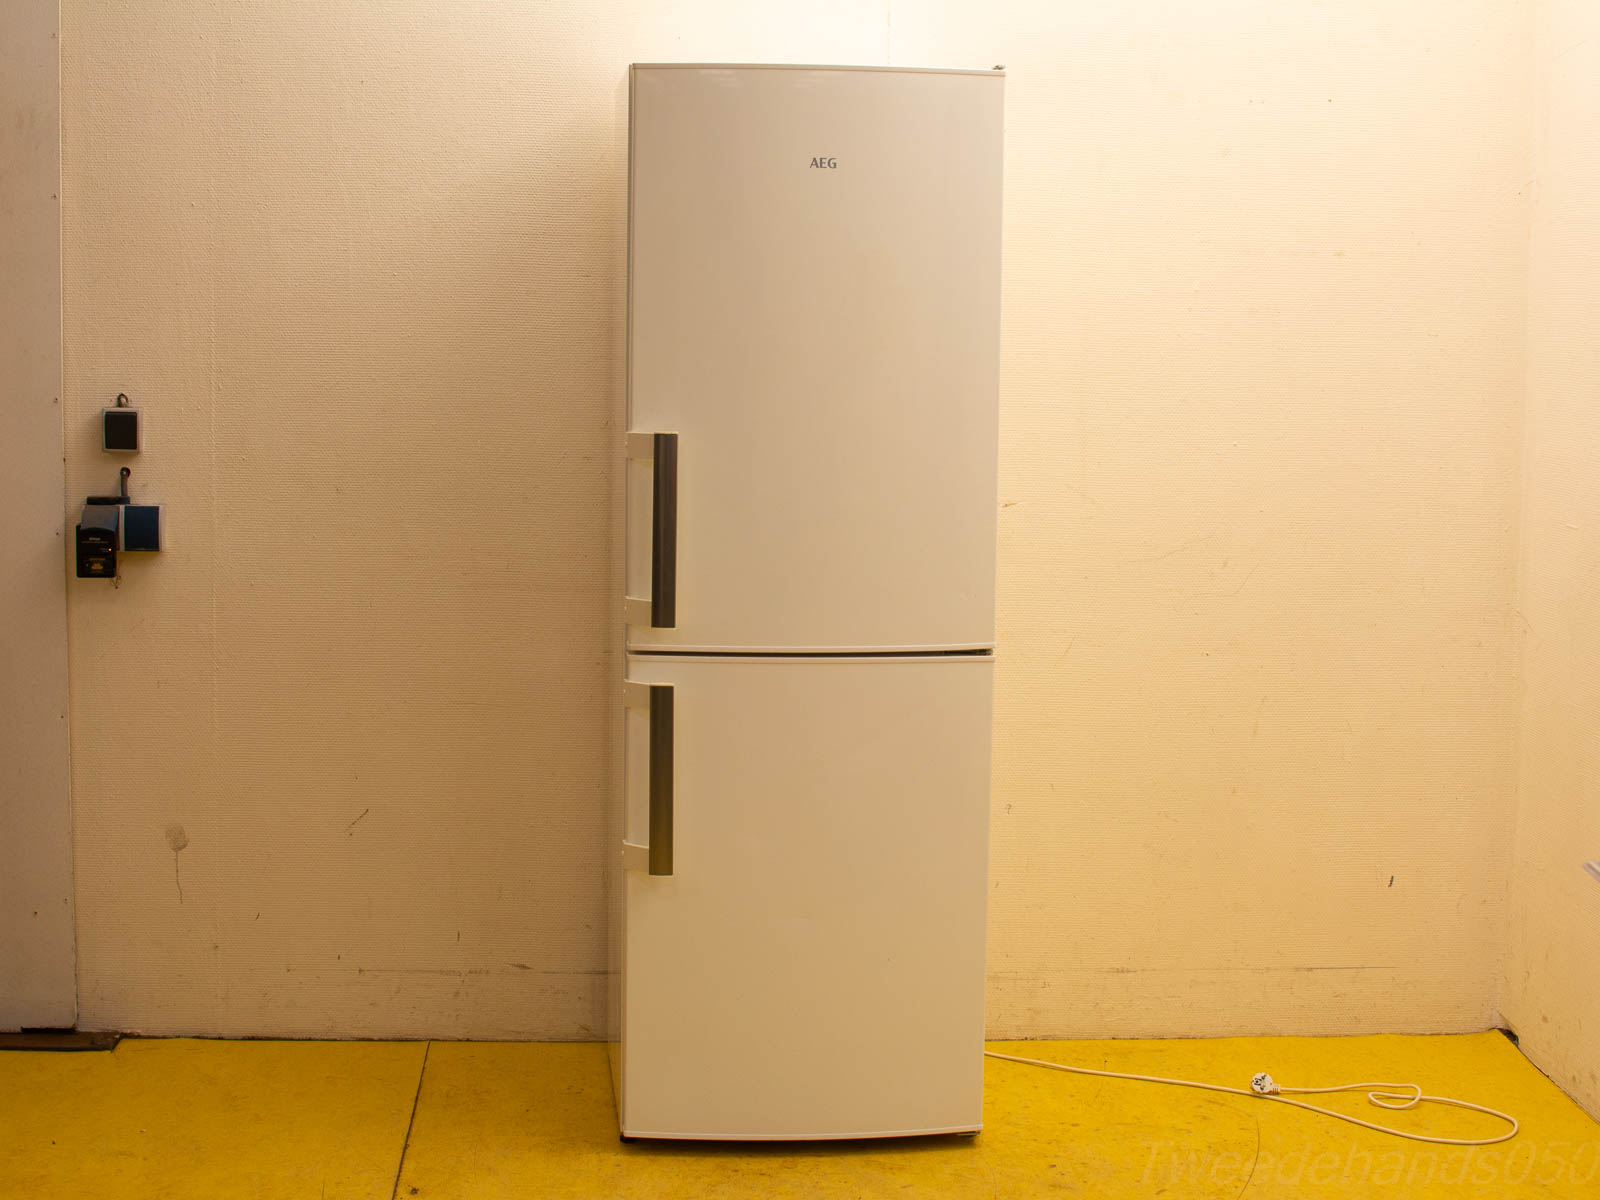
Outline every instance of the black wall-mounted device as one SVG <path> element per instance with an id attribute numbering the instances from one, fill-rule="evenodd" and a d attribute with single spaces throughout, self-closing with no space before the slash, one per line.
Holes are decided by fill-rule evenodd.
<path id="1" fill-rule="evenodd" d="M 161 550 L 160 505 L 123 505 L 121 527 L 121 549 L 128 552 L 153 552 Z"/>
<path id="2" fill-rule="evenodd" d="M 116 406 L 102 411 L 102 449 L 111 452 L 138 452 L 141 447 L 139 410 L 127 407 L 128 397 L 123 393 L 119 393 L 116 399 Z"/>
<path id="3" fill-rule="evenodd" d="M 132 505 L 127 494 L 131 468 L 123 467 L 120 473 L 120 495 L 88 496 L 76 533 L 76 575 L 80 578 L 118 578 L 118 552 L 155 552 L 161 549 L 161 505 Z"/>
<path id="4" fill-rule="evenodd" d="M 117 574 L 117 552 L 120 542 L 121 506 L 114 503 L 90 503 L 85 505 L 80 522 L 76 528 L 76 575 L 80 578 L 115 578 Z"/>

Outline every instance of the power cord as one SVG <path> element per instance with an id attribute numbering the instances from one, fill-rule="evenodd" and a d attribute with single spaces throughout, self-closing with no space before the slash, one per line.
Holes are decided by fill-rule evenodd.
<path id="1" fill-rule="evenodd" d="M 1319 1088 L 1289 1088 L 1278 1085 L 1268 1073 L 1260 1073 L 1251 1078 L 1249 1090 L 1201 1082 L 1092 1069 L 989 1051 L 984 1051 L 987 1057 L 1082 1075 L 1171 1085 L 1274 1101 L 1347 1122 L 1380 1133 L 1420 1142 L 1449 1146 L 1480 1147 L 1505 1142 L 1516 1136 L 1520 1127 L 1517 1119 L 1504 1112 L 1453 1098 L 1425 1095 L 1416 1084 L 1358 1083 Z M 1428 1102 L 1479 1112 L 1507 1122 L 1511 1128 L 1498 1136 L 1478 1139 L 1459 1139 L 1430 1136 L 1376 1124 L 1346 1114 L 1293 1099 L 1289 1095 L 1322 1094 L 1365 1090 L 1372 1105 L 1392 1111 L 1404 1111 Z"/>

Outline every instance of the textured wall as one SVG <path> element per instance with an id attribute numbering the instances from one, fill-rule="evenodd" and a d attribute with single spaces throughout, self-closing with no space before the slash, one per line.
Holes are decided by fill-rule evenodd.
<path id="1" fill-rule="evenodd" d="M 1504 3 L 1173 3 L 949 5 L 948 19 L 894 17 L 896 58 L 1005 62 L 1009 69 L 997 727 L 990 958 L 990 1029 L 1001 1035 L 1421 1031 L 1489 1026 L 1503 938 L 1512 737 L 1511 599 L 1524 304 L 1530 19 L 1525 7 Z"/>
<path id="2" fill-rule="evenodd" d="M 623 269 L 625 130 L 616 105 L 627 62 L 648 57 L 872 59 L 882 55 L 882 15 L 807 3 L 815 35 L 763 16 L 688 4 L 156 3 L 69 3 L 63 16 L 67 435 L 71 495 L 111 485 L 116 465 L 92 446 L 93 414 L 121 389 L 146 409 L 149 447 L 134 463 L 134 494 L 166 503 L 168 551 L 126 567 L 121 587 L 74 585 L 71 610 L 83 1023 L 158 1032 L 581 1037 L 592 1032 L 603 963 L 602 809 L 605 786 L 611 414 Z"/>
<path id="3" fill-rule="evenodd" d="M 75 584 L 70 603 L 83 1023 L 177 1032 L 586 1036 L 599 976 L 610 443 L 623 161 L 616 92 L 628 60 L 768 60 L 1009 66 L 999 674 L 991 940 L 991 1029 L 1001 1035 L 1478 1029 L 1492 1021 L 1502 932 L 1511 764 L 1511 599 L 1527 213 L 1528 13 L 1508 3 L 941 4 L 164 4 L 73 0 L 63 17 L 68 486 L 74 497 L 115 477 L 91 442 L 93 413 L 120 389 L 148 410 L 150 448 L 135 465 L 134 491 L 168 503 L 170 551 L 129 568 L 121 589 Z"/>
<path id="4" fill-rule="evenodd" d="M 63 547 L 73 528 L 62 511 L 59 172 L 57 121 L 57 9 L 54 0 L 0 0 L 0 562 L 0 826 L 0 1028 L 71 1026 L 75 1014 L 70 803 L 68 764 L 68 678 Z"/>
<path id="5" fill-rule="evenodd" d="M 1600 514 L 1600 407 L 1597 403 L 1600 251 L 1600 8 L 1580 0 L 1557 0 L 1544 7 L 1538 44 L 1540 114 L 1529 297 L 1527 422 L 1522 519 L 1522 573 L 1517 604 L 1523 635 L 1519 815 L 1504 1011 L 1530 1057 L 1593 1112 L 1600 1113 L 1600 881 L 1583 872 L 1582 861 L 1600 859 Z"/>

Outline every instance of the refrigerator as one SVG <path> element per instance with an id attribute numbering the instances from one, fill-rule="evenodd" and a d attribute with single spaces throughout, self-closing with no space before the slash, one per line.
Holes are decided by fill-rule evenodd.
<path id="1" fill-rule="evenodd" d="M 611 951 L 607 1029 L 621 1133 L 626 1139 L 832 1139 L 977 1132 L 982 1120 L 986 906 L 993 670 L 1003 75 L 999 72 L 846 67 L 636 64 L 629 75 L 628 367 L 620 467 L 622 677 L 615 711 L 619 750 L 611 828 Z"/>

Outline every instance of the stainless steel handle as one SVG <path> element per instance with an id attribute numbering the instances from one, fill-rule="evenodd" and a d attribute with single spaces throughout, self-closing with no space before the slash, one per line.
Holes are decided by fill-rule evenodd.
<path id="1" fill-rule="evenodd" d="M 632 870 L 646 869 L 651 876 L 669 876 L 673 875 L 675 766 L 674 761 L 675 725 L 674 690 L 672 684 L 648 684 L 626 681 L 622 684 L 625 707 L 646 710 L 648 716 L 647 741 L 648 844 L 628 840 L 626 829 L 633 823 L 626 819 L 623 846 L 624 866 Z"/>
<path id="2" fill-rule="evenodd" d="M 626 438 L 628 458 L 650 460 L 652 465 L 651 558 L 651 585 L 649 598 L 628 596 L 624 602 L 626 623 L 658 629 L 673 629 L 676 625 L 677 528 L 678 522 L 678 433 L 629 433 Z"/>
<path id="3" fill-rule="evenodd" d="M 652 555 L 651 627 L 656 628 L 675 628 L 676 596 L 678 485 L 678 435 L 674 433 L 655 433 L 653 449 Z"/>
<path id="4" fill-rule="evenodd" d="M 669 876 L 673 875 L 674 795 L 674 688 L 669 685 L 651 685 L 649 691 L 649 826 L 648 873 L 653 876 Z"/>

